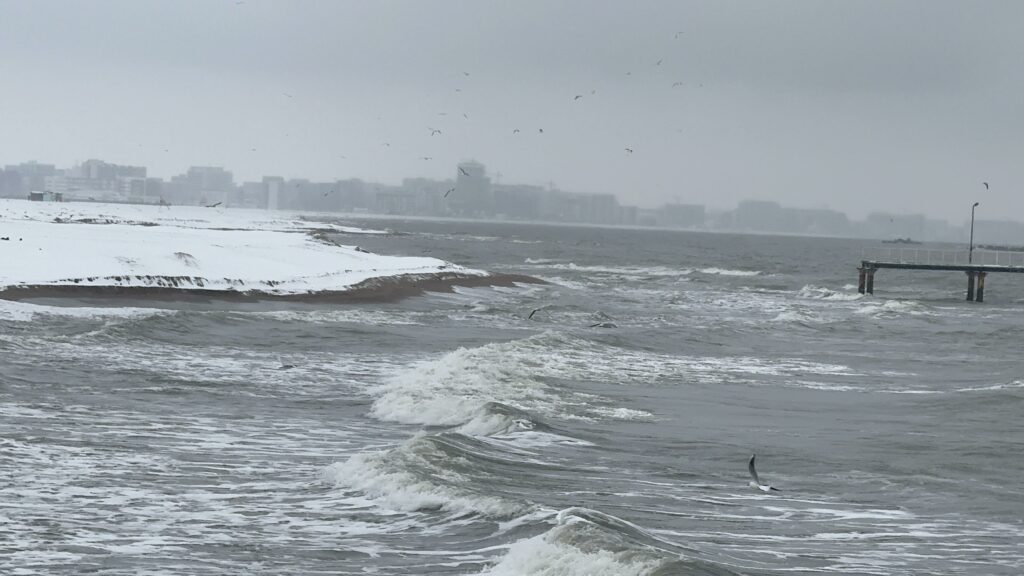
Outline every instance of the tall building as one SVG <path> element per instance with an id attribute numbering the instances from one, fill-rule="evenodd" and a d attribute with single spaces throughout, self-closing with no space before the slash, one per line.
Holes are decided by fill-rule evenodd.
<path id="1" fill-rule="evenodd" d="M 190 167 L 184 177 L 184 201 L 190 204 L 209 204 L 227 201 L 230 193 L 234 189 L 233 174 L 221 167 Z"/>
<path id="2" fill-rule="evenodd" d="M 35 161 L 31 161 L 22 164 L 6 166 L 4 172 L 16 174 L 13 176 L 7 176 L 9 185 L 18 187 L 14 196 L 22 197 L 33 191 L 42 191 L 46 189 L 46 179 L 55 176 L 58 172 L 53 164 L 41 164 Z"/>
<path id="3" fill-rule="evenodd" d="M 281 207 L 281 201 L 284 185 L 284 178 L 275 176 L 266 176 L 262 179 L 262 183 L 265 188 L 266 198 L 266 208 L 270 210 L 279 210 Z"/>
<path id="4" fill-rule="evenodd" d="M 449 203 L 454 210 L 465 215 L 487 216 L 494 214 L 494 197 L 489 178 L 486 175 L 486 169 L 484 165 L 475 161 L 465 161 L 457 164 L 455 191 L 448 197 Z"/>

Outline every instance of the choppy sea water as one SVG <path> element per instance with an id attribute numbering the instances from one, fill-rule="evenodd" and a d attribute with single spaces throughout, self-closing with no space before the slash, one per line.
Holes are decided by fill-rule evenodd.
<path id="1" fill-rule="evenodd" d="M 392 221 L 393 236 L 338 238 L 381 253 L 435 256 L 473 267 L 538 276 L 549 284 L 464 289 L 391 303 L 342 306 L 222 304 L 161 305 L 138 300 L 118 309 L 85 300 L 0 302 L 0 574 L 422 574 L 569 575 L 718 574 L 1019 574 L 1024 571 L 1024 432 L 1019 420 L 1024 411 L 1024 279 L 990 275 L 984 304 L 964 302 L 964 275 L 878 272 L 875 296 L 860 297 L 854 286 L 862 242 L 835 240 L 473 223 Z M 747 460 L 756 451 L 760 475 L 782 490 L 767 494 L 748 487 Z"/>

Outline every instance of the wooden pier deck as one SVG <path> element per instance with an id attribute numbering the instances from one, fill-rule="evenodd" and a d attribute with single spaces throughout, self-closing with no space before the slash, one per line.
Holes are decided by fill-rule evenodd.
<path id="1" fill-rule="evenodd" d="M 976 250 L 971 255 L 968 250 L 956 251 L 921 249 L 891 249 L 877 257 L 870 258 L 862 254 L 861 264 L 858 268 L 859 275 L 858 286 L 859 293 L 874 294 L 874 273 L 881 269 L 944 271 L 953 271 L 966 273 L 968 280 L 966 300 L 980 302 L 984 301 L 985 280 L 989 273 L 1024 273 L 1024 252 Z"/>

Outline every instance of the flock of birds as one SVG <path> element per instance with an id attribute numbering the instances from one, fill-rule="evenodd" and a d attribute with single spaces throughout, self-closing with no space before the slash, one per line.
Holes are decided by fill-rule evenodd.
<path id="1" fill-rule="evenodd" d="M 431 137 L 445 135 L 444 129 L 427 125 L 426 129 Z M 576 93 L 571 98 L 570 103 L 576 103 L 582 101 L 588 96 L 584 93 Z M 625 145 L 622 150 L 626 156 L 632 156 L 635 151 L 634 145 Z M 435 156 L 422 154 L 416 158 L 423 161 L 433 161 Z M 674 89 L 684 86 L 684 82 L 678 80 L 671 83 L 670 87 Z M 463 70 L 459 74 L 463 79 L 472 77 L 471 72 Z M 281 92 L 282 96 L 289 99 L 295 98 L 295 94 L 288 92 Z M 653 67 L 661 67 L 664 60 L 660 58 L 653 62 Z M 684 35 L 684 31 L 674 32 L 673 39 L 677 40 Z M 512 135 L 520 134 L 522 130 L 518 127 L 514 127 L 510 130 Z M 545 127 L 537 127 L 535 132 L 539 135 L 545 135 Z M 392 141 L 383 141 L 380 145 L 386 148 L 392 148 Z M 457 190 L 453 188 L 445 192 L 444 199 Z M 595 96 L 598 92 L 596 88 L 589 90 L 589 96 Z M 454 87 L 454 92 L 459 93 L 463 92 L 462 87 Z M 469 116 L 465 111 L 460 114 L 464 119 L 469 120 Z M 438 112 L 438 116 L 444 117 L 449 115 L 448 112 Z M 339 159 L 346 160 L 350 157 L 345 155 L 338 155 Z M 633 76 L 633 71 L 626 71 L 625 76 Z M 469 175 L 459 168 L 462 175 Z M 380 115 L 376 119 L 381 120 Z M 253 152 L 257 148 L 252 148 Z M 702 83 L 698 86 L 703 87 Z"/>

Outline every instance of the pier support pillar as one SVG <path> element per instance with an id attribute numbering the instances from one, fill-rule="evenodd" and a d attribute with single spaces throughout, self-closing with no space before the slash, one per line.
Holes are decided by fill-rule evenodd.
<path id="1" fill-rule="evenodd" d="M 977 272 L 977 286 L 975 302 L 983 302 L 984 293 L 985 281 L 987 274 L 986 272 Z"/>
<path id="2" fill-rule="evenodd" d="M 864 294 L 866 289 L 865 285 L 866 277 L 866 270 L 862 267 L 858 267 L 858 293 Z"/>
<path id="3" fill-rule="evenodd" d="M 871 268 L 866 271 L 866 294 L 873 294 L 874 278 L 875 269 Z"/>
<path id="4" fill-rule="evenodd" d="M 968 277 L 968 284 L 966 300 L 969 301 L 974 301 L 975 295 L 975 279 L 978 272 L 971 271 L 967 271 L 966 273 Z"/>

